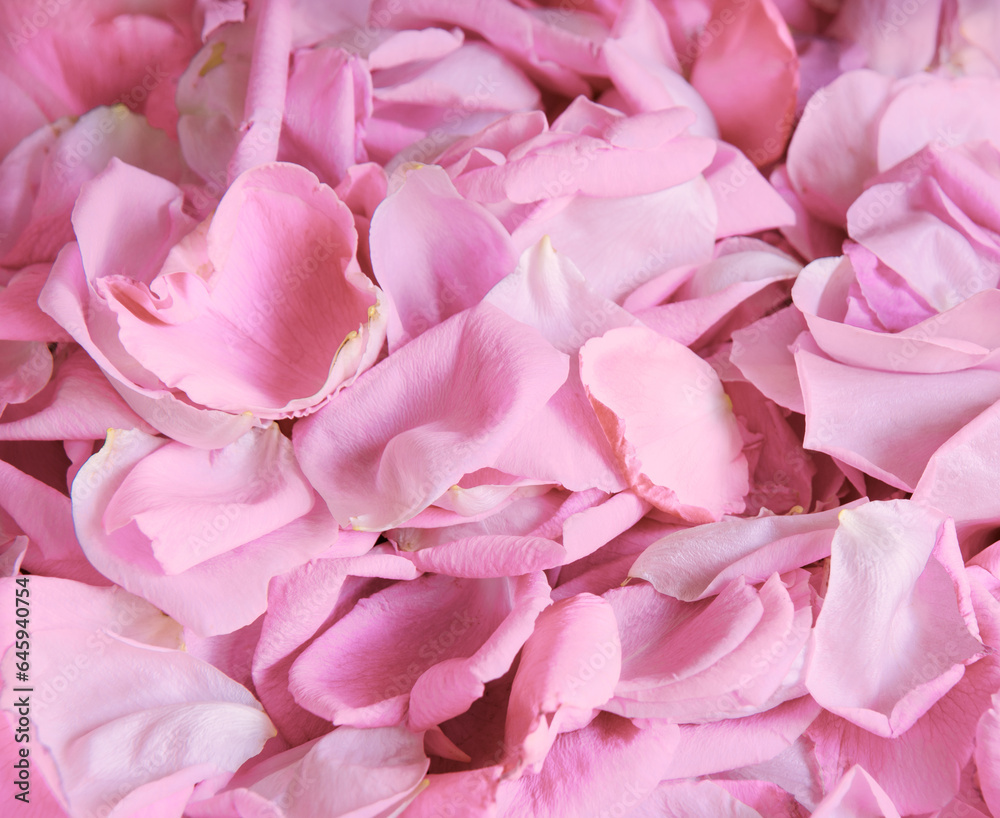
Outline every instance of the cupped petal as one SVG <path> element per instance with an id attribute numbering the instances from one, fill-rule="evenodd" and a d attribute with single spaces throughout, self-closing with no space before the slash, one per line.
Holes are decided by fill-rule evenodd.
<path id="1" fill-rule="evenodd" d="M 309 413 L 374 362 L 382 346 L 385 319 L 379 311 L 380 292 L 361 271 L 356 262 L 357 235 L 352 214 L 331 189 L 302 167 L 277 162 L 250 170 L 231 185 L 204 232 L 193 231 L 171 252 L 156 280 L 147 284 L 111 278 L 102 288 L 118 321 L 122 345 L 167 386 L 180 389 L 196 404 L 236 414 L 248 411 L 259 417 L 274 418 Z"/>
<path id="2" fill-rule="evenodd" d="M 582 382 L 623 471 L 636 493 L 659 508 L 694 523 L 716 521 L 725 513 L 742 511 L 748 487 L 747 462 L 742 452 L 742 443 L 730 403 L 714 370 L 690 350 L 645 328 L 621 328 L 586 343 L 580 352 Z"/>

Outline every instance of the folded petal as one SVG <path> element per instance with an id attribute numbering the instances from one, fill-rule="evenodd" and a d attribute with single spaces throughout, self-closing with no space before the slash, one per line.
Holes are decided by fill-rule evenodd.
<path id="1" fill-rule="evenodd" d="M 707 522 L 719 519 L 723 513 L 742 511 L 748 486 L 747 464 L 731 406 L 713 369 L 685 347 L 642 327 L 611 330 L 602 337 L 588 342 L 580 351 L 581 377 L 604 431 L 616 454 L 622 471 L 638 494 L 659 508 L 693 522 Z"/>
<path id="2" fill-rule="evenodd" d="M 558 734 L 581 728 L 591 721 L 596 710 L 613 695 L 621 667 L 621 646 L 614 611 L 605 600 L 590 594 L 580 594 L 555 603 L 540 614 L 532 634 L 523 647 L 508 706 L 505 736 L 509 754 L 505 762 L 508 776 L 519 776 L 524 769 L 537 774 Z"/>
<path id="3" fill-rule="evenodd" d="M 374 817 L 403 807 L 419 790 L 429 763 L 423 752 L 422 735 L 397 727 L 362 729 L 344 726 L 316 740 L 287 751 L 240 772 L 225 790 L 210 799 L 189 804 L 185 812 L 193 818 L 271 814 L 283 818 L 307 818 L 318 815 L 331 816 Z"/>
<path id="4" fill-rule="evenodd" d="M 304 472 L 326 501 L 335 517 L 343 524 L 366 530 L 382 530 L 403 524 L 468 473 L 492 465 L 518 431 L 535 415 L 567 377 L 567 358 L 550 346 L 537 332 L 510 319 L 492 305 L 485 305 L 457 314 L 394 353 L 312 417 L 296 425 L 293 440 Z"/>
<path id="5" fill-rule="evenodd" d="M 290 670 L 290 690 L 299 704 L 339 725 L 378 726 L 398 724 L 409 716 L 411 726 L 420 731 L 463 712 L 482 694 L 485 682 L 503 675 L 528 637 L 539 612 L 549 603 L 548 586 L 541 573 L 513 579 L 457 579 L 435 574 L 395 585 L 361 601 L 303 652 Z"/>
<path id="6" fill-rule="evenodd" d="M 865 501 L 856 501 L 843 507 L 811 514 L 764 516 L 752 519 L 729 518 L 713 524 L 698 526 L 672 533 L 649 546 L 633 564 L 628 575 L 648 580 L 660 593 L 685 601 L 699 600 L 719 593 L 731 582 L 741 576 L 751 583 L 765 581 L 773 572 L 781 573 L 804 566 L 829 556 L 832 541 L 842 508 L 855 508 Z"/>
<path id="7" fill-rule="evenodd" d="M 269 580 L 326 551 L 336 541 L 338 528 L 320 499 L 308 486 L 294 462 L 289 443 L 274 425 L 265 430 L 254 430 L 227 448 L 210 453 L 135 431 L 110 431 L 105 447 L 84 465 L 73 484 L 74 519 L 85 553 L 98 570 L 130 590 L 150 600 L 201 635 L 226 634 L 253 621 L 265 610 Z"/>

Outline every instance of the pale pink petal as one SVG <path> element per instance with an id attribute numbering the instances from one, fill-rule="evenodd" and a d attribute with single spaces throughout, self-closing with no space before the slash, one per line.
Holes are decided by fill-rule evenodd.
<path id="1" fill-rule="evenodd" d="M 779 405 L 801 414 L 805 412 L 802 394 L 791 346 L 808 325 L 797 308 L 790 306 L 765 317 L 746 327 L 733 333 L 733 344 L 730 357 L 732 361 L 747 379 L 764 395 Z"/>
<path id="2" fill-rule="evenodd" d="M 899 818 L 900 814 L 888 796 L 871 775 L 860 766 L 855 764 L 843 777 L 816 808 L 811 815 L 823 818 L 833 818 L 844 815 L 884 816 L 886 818 Z"/>
<path id="3" fill-rule="evenodd" d="M 953 518 L 960 542 L 968 555 L 981 538 L 991 538 L 1000 520 L 1000 503 L 992 487 L 996 485 L 996 461 L 993 455 L 1000 448 L 1000 402 L 991 406 L 944 443 L 931 457 L 913 493 L 913 501 L 939 509 Z"/>
<path id="4" fill-rule="evenodd" d="M 939 0 L 927 0 L 911 7 L 899 6 L 888 0 L 845 0 L 833 22 L 827 30 L 830 36 L 853 43 L 865 50 L 867 67 L 886 75 L 904 77 L 921 72 L 934 60 L 937 52 L 939 19 L 943 2 Z"/>
<path id="5" fill-rule="evenodd" d="M 729 518 L 714 524 L 698 526 L 670 534 L 647 548 L 633 564 L 628 575 L 648 580 L 661 593 L 686 601 L 693 601 L 720 593 L 729 583 L 741 576 L 751 583 L 762 582 L 774 573 L 780 573 L 806 565 L 829 556 L 831 544 L 841 508 L 810 514 L 764 516 L 754 519 Z M 856 501 L 844 508 L 856 508 L 864 501 Z"/>
<path id="6" fill-rule="evenodd" d="M 34 579 L 30 589 L 42 598 L 52 592 L 51 620 L 32 635 L 32 673 L 34 692 L 31 714 L 37 764 L 74 815 L 114 807 L 125 797 L 119 811 L 129 816 L 178 790 L 189 792 L 198 781 L 225 772 L 233 773 L 244 761 L 257 754 L 275 730 L 248 691 L 207 664 L 173 648 L 179 637 L 177 627 L 151 606 L 116 589 L 90 589 L 66 581 Z M 18 694 L 6 688 L 1 699 L 4 710 L 13 711 Z M 15 657 L 11 651 L 4 657 L 4 676 L 9 678 Z M 107 752 L 109 744 L 120 748 L 118 753 Z"/>
<path id="7" fill-rule="evenodd" d="M 400 186 L 385 199 L 372 220 L 371 248 L 374 273 L 391 303 L 387 332 L 390 348 L 394 350 L 451 316 L 478 303 L 494 284 L 515 269 L 516 256 L 509 236 L 497 219 L 480 205 L 459 195 L 445 172 L 437 166 L 404 169 Z M 477 263 L 469 265 L 470 258 L 477 258 Z"/>
<path id="8" fill-rule="evenodd" d="M 621 668 L 621 646 L 614 611 L 605 600 L 591 594 L 583 594 L 560 600 L 539 615 L 534 631 L 523 647 L 508 706 L 505 736 L 509 754 L 505 762 L 507 776 L 517 777 L 526 772 L 537 774 L 558 734 L 582 728 L 590 722 L 598 708 L 613 696 Z"/>
<path id="9" fill-rule="evenodd" d="M 747 465 L 732 408 L 714 371 L 707 363 L 679 344 L 641 327 L 610 330 L 602 338 L 589 341 L 580 351 L 581 377 L 601 424 L 618 457 L 620 467 L 638 494 L 659 508 L 693 522 L 707 522 L 719 519 L 723 513 L 742 511 L 748 486 Z"/>
<path id="10" fill-rule="evenodd" d="M 992 370 L 974 369 L 934 374 L 915 374 L 849 367 L 801 349 L 795 355 L 804 396 L 806 420 L 805 447 L 827 453 L 893 486 L 910 491 L 916 486 L 931 455 L 955 433 L 1000 398 L 1000 377 Z"/>
<path id="11" fill-rule="evenodd" d="M 864 183 L 882 168 L 876 153 L 880 121 L 886 106 L 892 80 L 872 70 L 847 72 L 814 95 L 807 106 L 788 148 L 787 172 L 793 188 L 806 208 L 814 215 L 833 225 L 845 226 L 847 210 L 862 192 Z M 905 126 L 909 131 L 912 121 Z"/>
<path id="12" fill-rule="evenodd" d="M 825 712 L 810 728 L 808 734 L 814 743 L 816 757 L 828 789 L 854 764 L 860 764 L 876 778 L 903 815 L 920 814 L 940 809 L 955 797 L 961 787 L 962 771 L 973 754 L 976 728 L 980 716 L 989 709 L 992 695 L 1000 688 L 1000 664 L 992 653 L 970 665 L 956 685 L 904 734 L 895 738 L 883 738 Z M 1000 605 L 992 594 L 997 592 L 995 579 L 976 567 L 967 570 L 982 642 L 993 649 L 999 644 Z"/>
<path id="13" fill-rule="evenodd" d="M 775 757 L 792 745 L 806 730 L 822 711 L 811 697 L 804 696 L 779 705 L 765 712 L 740 718 L 728 719 L 697 725 L 681 725 L 678 749 L 666 770 L 665 779 L 679 779 L 714 774 L 763 762 Z"/>
<path id="14" fill-rule="evenodd" d="M 0 420 L 0 440 L 96 440 L 105 437 L 108 428 L 137 428 L 153 435 L 157 431 L 130 409 L 90 357 L 83 350 L 73 349 L 58 365 L 53 378 L 45 388 L 29 401 L 17 406 L 8 406 Z"/>
<path id="15" fill-rule="evenodd" d="M 75 121 L 63 120 L 46 127 L 21 144 L 0 164 L 0 182 L 4 187 L 4 195 L 0 197 L 0 252 L 6 265 L 20 267 L 33 262 L 53 261 L 63 246 L 74 239 L 70 216 L 82 186 L 102 172 L 113 157 L 173 182 L 180 182 L 182 166 L 178 148 L 163 131 L 151 127 L 144 118 L 119 105 L 95 108 Z"/>
<path id="16" fill-rule="evenodd" d="M 673 724 L 640 730 L 625 719 L 603 712 L 586 728 L 560 735 L 553 745 L 539 774 L 522 776 L 518 780 L 503 780 L 498 790 L 498 801 L 501 815 L 532 815 L 541 818 L 575 818 L 582 815 L 619 812 L 625 814 L 655 788 L 676 755 L 678 728 Z"/>
<path id="17" fill-rule="evenodd" d="M 703 173 L 712 190 L 718 210 L 717 236 L 721 238 L 729 236 L 754 234 L 767 229 L 792 226 L 796 221 L 795 214 L 776 189 L 769 184 L 744 154 L 736 148 L 725 143 L 719 143 L 712 163 Z"/>
<path id="18" fill-rule="evenodd" d="M 204 482 L 214 471 L 198 461 L 212 456 L 178 443 L 132 431 L 112 431 L 103 449 L 88 461 L 73 483 L 74 519 L 86 556 L 104 575 L 149 600 L 201 635 L 226 634 L 255 620 L 266 609 L 269 580 L 326 551 L 337 539 L 337 525 L 317 495 L 293 520 L 284 512 L 268 521 L 268 504 L 285 490 L 289 496 L 305 486 L 275 425 L 268 430 L 251 432 L 228 451 L 214 452 L 221 475 L 240 463 L 253 463 L 256 455 L 268 466 L 265 476 L 230 472 L 228 491 L 205 497 Z M 200 479 L 202 507 L 181 520 L 171 520 L 169 512 Z M 160 461 L 182 461 L 170 474 L 142 477 L 142 461 L 156 452 Z M 167 550 L 155 540 L 173 529 Z M 231 550 L 219 551 L 220 544 L 231 546 Z M 144 485 L 153 488 L 143 496 Z M 135 468 L 139 474 L 129 482 Z"/>
<path id="19" fill-rule="evenodd" d="M 485 682 L 503 675 L 530 633 L 536 617 L 549 601 L 548 586 L 541 573 L 514 579 L 457 579 L 433 575 L 395 585 L 362 601 L 307 648 L 295 662 L 290 673 L 290 691 L 300 705 L 341 725 L 376 726 L 398 724 L 409 716 L 411 726 L 421 730 L 464 712 L 483 692 Z"/>
<path id="20" fill-rule="evenodd" d="M 982 139 L 996 141 L 1000 133 L 1000 114 L 994 101 L 1000 98 L 1000 78 L 971 76 L 951 78 L 918 75 L 917 80 L 909 82 L 899 89 L 886 107 L 878 130 L 877 153 L 879 171 L 887 170 L 926 146 L 950 147 L 969 141 Z"/>
<path id="21" fill-rule="evenodd" d="M 691 83 L 710 107 L 718 124 L 721 138 L 737 146 L 758 166 L 764 166 L 781 156 L 792 129 L 799 78 L 797 53 L 788 27 L 772 0 L 728 0 L 723 3 L 715 3 L 714 13 L 722 19 L 727 11 L 732 18 L 700 51 L 691 71 Z"/>
<path id="22" fill-rule="evenodd" d="M 361 729 L 345 726 L 315 740 L 270 758 L 239 773 L 224 791 L 213 798 L 190 804 L 184 812 L 192 818 L 215 818 L 250 815 L 273 815 L 282 818 L 311 818 L 318 815 L 357 818 L 377 818 L 400 809 L 418 793 L 429 763 L 424 754 L 422 736 L 399 727 Z"/>
<path id="23" fill-rule="evenodd" d="M 825 708 L 880 736 L 897 736 L 906 731 L 963 676 L 964 666 L 981 656 L 982 647 L 964 615 L 970 608 L 968 586 L 952 575 L 954 561 L 964 573 L 952 523 L 938 513 L 906 501 L 872 503 L 839 513 L 840 524 L 833 538 L 829 584 L 814 632 L 806 680 L 809 691 Z"/>
<path id="24" fill-rule="evenodd" d="M 510 319 L 492 305 L 485 305 L 457 314 L 394 353 L 314 415 L 297 424 L 294 433 L 296 451 L 304 471 L 340 522 L 360 529 L 381 530 L 402 524 L 426 507 L 469 472 L 492 465 L 517 432 L 541 408 L 566 378 L 567 358 L 547 344 L 537 332 Z M 406 393 L 411 398 L 401 404 L 395 398 Z"/>
<path id="25" fill-rule="evenodd" d="M 637 319 L 613 302 L 594 293 L 571 260 L 555 250 L 546 236 L 524 253 L 515 272 L 496 285 L 484 298 L 514 318 L 539 330 L 554 347 L 574 357 L 585 342 L 611 328 L 638 324 Z M 598 488 L 605 491 L 621 491 L 626 485 L 614 461 L 614 456 L 591 408 L 579 376 L 578 363 L 571 359 L 570 377 L 535 419 L 523 429 L 497 462 L 497 467 L 513 473 L 553 480 L 571 490 Z"/>

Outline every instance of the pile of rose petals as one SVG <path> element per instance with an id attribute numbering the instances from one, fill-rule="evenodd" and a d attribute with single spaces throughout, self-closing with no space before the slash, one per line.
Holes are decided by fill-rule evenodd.
<path id="1" fill-rule="evenodd" d="M 1000 816 L 1000 4 L 984 0 L 3 0 L 0 12 L 0 535 L 4 766 L 30 750 L 30 807 L 6 765 L 2 811 L 50 818 L 330 818 L 893 816 Z M 18 653 L 15 594 L 30 600 L 29 659 Z M 15 691 L 31 687 L 28 723 Z"/>

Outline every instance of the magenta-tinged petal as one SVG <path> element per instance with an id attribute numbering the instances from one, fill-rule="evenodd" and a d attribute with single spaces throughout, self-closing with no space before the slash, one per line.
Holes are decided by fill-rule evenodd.
<path id="1" fill-rule="evenodd" d="M 394 554 L 378 553 L 376 549 L 356 558 L 314 560 L 275 578 L 268 588 L 268 610 L 263 619 L 260 638 L 253 658 L 252 673 L 255 690 L 280 733 L 293 746 L 325 734 L 331 727 L 329 722 L 301 708 L 288 693 L 288 677 L 291 666 L 316 635 L 349 611 L 358 600 L 384 588 L 387 580 L 415 578 L 418 574 L 408 561 Z M 365 533 L 341 532 L 338 541 L 360 539 L 361 545 L 352 552 L 362 553 L 372 546 L 376 536 Z M 368 579 L 369 575 L 380 579 Z"/>
<path id="2" fill-rule="evenodd" d="M 636 811 L 628 814 L 641 818 L 651 817 L 655 815 L 683 815 L 687 818 L 714 818 L 719 815 L 728 818 L 762 818 L 762 813 L 732 795 L 721 783 L 707 780 L 702 781 L 672 782 L 661 783 Z"/>
<path id="3" fill-rule="evenodd" d="M 83 466 L 72 486 L 74 520 L 86 557 L 107 577 L 158 605 L 179 621 L 204 636 L 229 633 L 250 623 L 266 610 L 269 580 L 325 552 L 337 539 L 337 526 L 322 502 L 314 493 L 311 506 L 302 501 L 306 485 L 276 427 L 250 433 L 231 449 L 214 452 L 218 468 L 205 468 L 212 456 L 167 439 L 151 437 L 139 431 L 112 431 L 104 447 Z M 274 514 L 274 502 L 280 497 L 296 498 L 298 514 L 290 519 L 287 510 Z M 167 474 L 150 474 L 141 462 L 151 455 L 172 470 Z M 193 499 L 184 492 L 200 482 L 202 506 L 186 510 Z M 240 466 L 266 469 L 263 476 L 238 471 Z M 211 481 L 213 473 L 226 481 L 225 491 Z M 205 497 L 206 479 L 215 495 Z"/>
<path id="4" fill-rule="evenodd" d="M 709 365 L 686 348 L 645 328 L 616 329 L 588 342 L 580 351 L 581 378 L 623 471 L 638 494 L 661 509 L 693 522 L 707 522 L 719 519 L 723 513 L 742 511 L 748 486 L 747 464 L 736 422 L 718 377 Z"/>
<path id="5" fill-rule="evenodd" d="M 314 415 L 295 425 L 295 448 L 304 471 L 342 524 L 368 530 L 382 530 L 403 524 L 434 501 L 465 474 L 492 464 L 512 439 L 567 378 L 567 358 L 547 344 L 537 332 L 510 319 L 493 306 L 485 305 L 457 314 L 394 353 Z M 395 400 L 402 393 L 410 396 L 406 402 Z"/>
<path id="6" fill-rule="evenodd" d="M 39 393 L 49 381 L 53 368 L 52 354 L 44 343 L 33 341 L 0 341 L 0 414 L 8 404 L 23 404 Z"/>
<path id="7" fill-rule="evenodd" d="M 25 533 L 31 544 L 24 558 L 23 568 L 34 574 L 63 577 L 94 585 L 107 585 L 107 579 L 99 574 L 87 560 L 77 541 L 69 500 L 65 494 L 20 471 L 8 462 L 0 459 L 0 530 L 5 534 Z"/>
<path id="8" fill-rule="evenodd" d="M 698 723 L 767 711 L 780 702 L 799 697 L 804 691 L 797 668 L 813 622 L 808 572 L 795 571 L 783 576 L 773 575 L 757 592 L 737 580 L 710 605 L 682 606 L 671 600 L 674 616 L 661 621 L 645 624 L 646 631 L 638 645 L 629 633 L 642 627 L 635 618 L 637 611 L 616 607 L 623 633 L 623 671 L 614 699 L 603 708 L 633 718 L 661 718 L 680 723 Z M 627 597 L 622 593 L 611 596 L 612 601 L 626 602 Z M 743 612 L 732 610 L 740 601 L 747 607 Z M 653 634 L 663 635 L 657 644 Z"/>
<path id="9" fill-rule="evenodd" d="M 272 815 L 284 818 L 306 818 L 317 815 L 374 818 L 400 809 L 418 793 L 429 763 L 424 753 L 422 735 L 397 727 L 364 729 L 341 727 L 325 736 L 275 756 L 240 772 L 222 792 L 210 799 L 190 804 L 184 812 L 192 818 L 215 818 L 219 816 Z"/>
<path id="10" fill-rule="evenodd" d="M 720 593 L 730 582 L 741 576 L 751 583 L 764 581 L 775 572 L 780 573 L 804 566 L 828 556 L 841 507 L 812 514 L 800 514 L 784 516 L 765 516 L 753 519 L 730 518 L 713 524 L 694 527 L 672 533 L 648 547 L 633 564 L 628 575 L 648 580 L 661 593 L 686 601 L 694 601 Z M 843 508 L 855 508 L 864 501 L 856 501 Z"/>
<path id="11" fill-rule="evenodd" d="M 563 542 L 568 554 L 567 562 L 574 562 L 590 555 L 640 521 L 651 509 L 651 505 L 632 491 L 628 489 L 613 496 L 604 503 L 576 513 L 567 518 L 563 526 Z"/>
<path id="12" fill-rule="evenodd" d="M 316 174 L 320 180 L 331 186 L 339 184 L 351 166 L 367 160 L 367 154 L 360 142 L 364 119 L 371 113 L 371 79 L 358 58 L 334 48 L 319 48 L 295 53 L 289 80 L 277 159 L 299 164 Z"/>
<path id="13" fill-rule="evenodd" d="M 390 349 L 394 350 L 457 312 L 476 305 L 499 280 L 515 269 L 516 255 L 509 236 L 497 219 L 480 205 L 459 195 L 444 170 L 433 166 L 423 166 L 416 168 L 404 168 L 401 184 L 379 207 L 372 221 L 371 245 L 374 274 L 392 303 L 387 330 Z"/>
<path id="14" fill-rule="evenodd" d="M 468 659 L 461 656 L 444 658 L 429 668 L 417 679 L 410 694 L 408 724 L 411 730 L 428 729 L 466 712 L 471 704 L 483 696 L 486 683 L 500 678 L 509 670 L 516 656 L 532 633 L 539 614 L 551 603 L 550 590 L 544 574 L 540 572 L 509 579 L 512 610 Z"/>
<path id="15" fill-rule="evenodd" d="M 423 572 L 436 573 L 459 577 L 500 577 L 515 576 L 556 567 L 568 561 L 565 548 L 556 541 L 541 537 L 529 537 L 494 535 L 466 537 L 413 552 L 409 557 L 416 569 Z"/>
<path id="16" fill-rule="evenodd" d="M 421 730 L 464 712 L 482 694 L 484 681 L 502 676 L 530 633 L 538 613 L 549 602 L 548 587 L 541 574 L 512 579 L 456 579 L 434 574 L 396 585 L 363 600 L 318 639 L 296 661 L 290 673 L 290 689 L 298 704 L 341 725 L 380 726 L 400 723 L 409 714 L 411 725 Z M 422 679 L 429 670 L 433 675 L 433 685 Z"/>
<path id="17" fill-rule="evenodd" d="M 964 616 L 970 609 L 968 586 L 952 575 L 954 562 L 964 574 L 952 523 L 938 513 L 908 501 L 878 502 L 840 512 L 840 524 L 833 538 L 829 584 L 815 628 L 806 680 L 810 693 L 827 709 L 876 734 L 890 738 L 906 731 L 962 678 L 964 666 L 979 657 L 984 649 Z"/>
<path id="18" fill-rule="evenodd" d="M 505 738 L 510 756 L 506 759 L 507 775 L 520 775 L 524 770 L 537 774 L 558 734 L 584 727 L 592 719 L 595 709 L 606 703 L 614 693 L 621 667 L 621 646 L 614 611 L 605 600 L 591 594 L 581 594 L 555 603 L 540 614 L 532 634 L 523 647 L 508 706 Z"/>
<path id="19" fill-rule="evenodd" d="M 857 765 L 850 769 L 811 814 L 823 818 L 832 818 L 843 815 L 883 816 L 887 818 L 899 818 L 900 814 L 886 793 L 865 769 Z"/>
<path id="20" fill-rule="evenodd" d="M 0 291 L 0 335 L 6 340 L 39 341 L 48 342 L 70 340 L 65 331 L 40 309 L 37 302 L 41 289 L 47 280 L 51 265 L 47 264 L 32 264 L 17 271 Z"/>
<path id="21" fill-rule="evenodd" d="M 453 810 L 468 818 L 493 818 L 496 814 L 496 791 L 503 769 L 499 764 L 488 767 L 452 773 L 432 774 L 427 777 L 427 787 L 423 789 L 402 815 L 406 818 L 436 818 Z"/>

